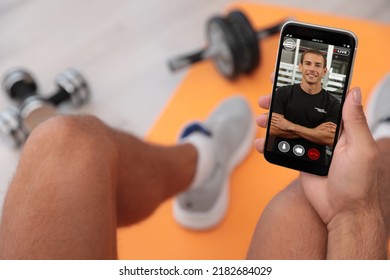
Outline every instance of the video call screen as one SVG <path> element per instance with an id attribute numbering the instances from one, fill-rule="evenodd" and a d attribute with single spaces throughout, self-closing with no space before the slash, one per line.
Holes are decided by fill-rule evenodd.
<path id="1" fill-rule="evenodd" d="M 335 45 L 317 42 L 311 38 L 295 38 L 293 34 L 285 34 L 279 52 L 280 61 L 277 66 L 276 83 L 271 119 L 270 132 L 266 148 L 267 150 L 291 157 L 327 165 L 330 161 L 332 155 L 340 118 L 340 108 L 349 78 L 348 76 L 351 60 L 351 46 L 347 44 Z M 299 136 L 289 132 L 290 130 L 278 124 L 273 128 L 273 122 L 277 123 L 281 115 L 290 122 L 311 129 L 323 129 L 335 132 L 332 140 L 316 139 L 309 137 L 303 132 Z M 308 50 L 315 50 L 320 52 L 325 56 L 326 69 L 324 73 L 313 65 L 311 70 L 307 71 L 309 63 L 301 65 L 301 55 Z M 322 88 L 320 105 L 315 105 L 319 96 L 306 96 L 301 84 L 303 79 L 311 83 L 320 77 Z"/>

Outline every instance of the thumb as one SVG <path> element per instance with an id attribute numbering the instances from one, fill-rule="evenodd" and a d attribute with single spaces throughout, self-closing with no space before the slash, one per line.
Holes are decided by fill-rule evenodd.
<path id="1" fill-rule="evenodd" d="M 356 141 L 363 143 L 370 143 L 366 141 L 372 141 L 372 138 L 363 109 L 362 102 L 362 97 L 360 88 L 352 88 L 348 94 L 343 108 L 343 119 L 344 131 L 345 135 L 350 142 Z"/>

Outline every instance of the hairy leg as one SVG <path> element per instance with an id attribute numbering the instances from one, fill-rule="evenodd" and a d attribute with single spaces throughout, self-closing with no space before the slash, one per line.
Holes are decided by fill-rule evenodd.
<path id="1" fill-rule="evenodd" d="M 379 181 L 379 185 L 380 199 L 382 211 L 385 221 L 387 228 L 387 234 L 390 239 L 390 169 L 390 138 L 384 138 L 377 141 L 380 152 L 381 167 Z"/>
<path id="2" fill-rule="evenodd" d="M 274 197 L 264 210 L 259 220 L 251 242 L 247 257 L 249 259 L 326 259 L 327 236 L 327 231 L 326 227 L 309 202 L 306 198 L 301 187 L 298 178 Z"/>
<path id="3" fill-rule="evenodd" d="M 148 144 L 130 135 L 110 128 L 94 117 L 68 117 L 53 118 L 37 128 L 29 138 L 22 152 L 19 164 L 5 201 L 0 229 L 0 258 L 11 259 L 101 259 L 116 258 L 116 226 L 131 224 L 143 219 L 152 213 L 161 202 L 183 190 L 189 185 L 194 175 L 197 157 L 197 153 L 193 146 L 188 144 L 171 147 L 165 147 Z"/>

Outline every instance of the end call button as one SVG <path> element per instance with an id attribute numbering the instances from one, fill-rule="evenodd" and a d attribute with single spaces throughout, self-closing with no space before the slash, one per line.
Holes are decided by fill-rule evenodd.
<path id="1" fill-rule="evenodd" d="M 311 148 L 308 152 L 308 157 L 312 160 L 318 160 L 320 157 L 320 153 L 317 149 L 313 148 Z"/>

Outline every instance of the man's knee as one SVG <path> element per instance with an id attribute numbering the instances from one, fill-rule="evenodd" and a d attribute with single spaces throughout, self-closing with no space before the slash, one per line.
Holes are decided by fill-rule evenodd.
<path id="1" fill-rule="evenodd" d="M 25 155 L 37 154 L 37 156 L 55 156 L 68 155 L 72 154 L 76 156 L 75 161 L 82 156 L 88 156 L 88 154 L 99 157 L 114 153 L 114 145 L 110 137 L 110 130 L 105 124 L 95 117 L 91 116 L 56 116 L 43 123 L 34 130 L 29 137 L 22 152 L 22 157 Z"/>
<path id="2" fill-rule="evenodd" d="M 49 120 L 36 128 L 30 136 L 22 152 L 18 168 L 12 181 L 4 205 L 3 215 L 0 227 L 0 257 L 17 258 L 42 258 L 45 254 L 62 258 L 68 258 L 86 246 L 92 248 L 97 244 L 96 238 L 102 234 L 109 239 L 113 235 L 112 224 L 116 221 L 113 214 L 114 204 L 114 184 L 116 163 L 111 161 L 112 154 L 109 134 L 111 130 L 96 118 L 87 116 L 60 116 Z M 78 232 L 90 223 L 94 223 L 97 234 L 90 234 L 87 238 Z"/>
<path id="3" fill-rule="evenodd" d="M 40 197 L 42 194 L 55 192 L 59 194 L 58 197 L 62 197 L 67 193 L 74 192 L 75 188 L 79 193 L 90 193 L 98 183 L 107 182 L 107 187 L 115 179 L 116 161 L 116 153 L 109 135 L 110 129 L 95 117 L 85 116 L 59 116 L 51 119 L 36 128 L 30 136 L 23 149 L 13 182 L 11 187 L 24 189 L 24 186 L 29 186 L 31 192 Z"/>

